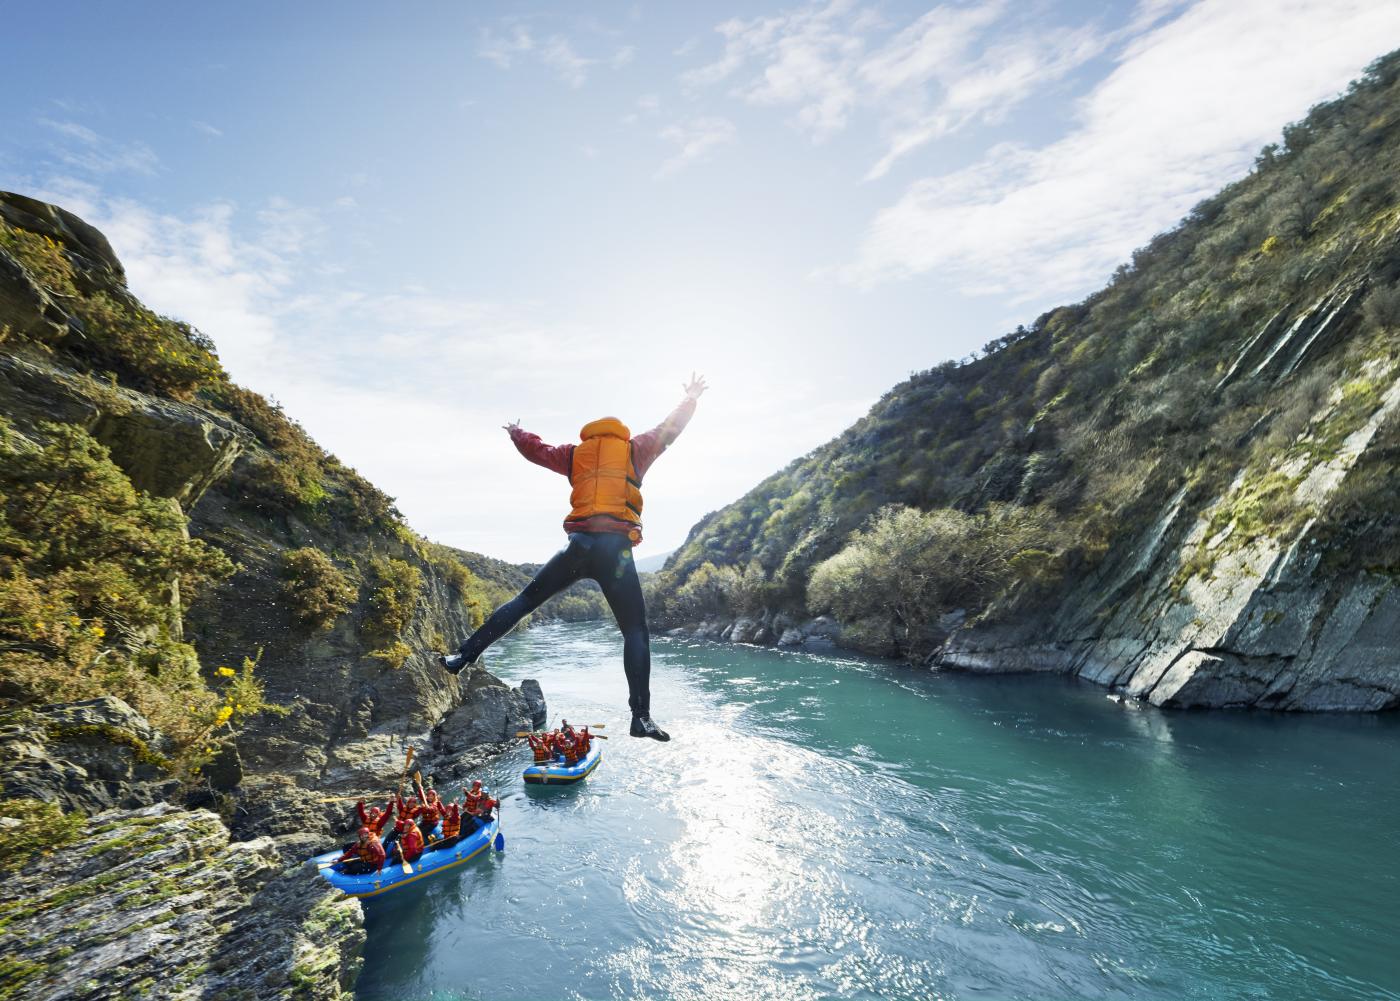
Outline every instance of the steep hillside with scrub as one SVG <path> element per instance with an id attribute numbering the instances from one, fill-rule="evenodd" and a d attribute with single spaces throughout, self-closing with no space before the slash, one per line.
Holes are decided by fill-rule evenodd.
<path id="1" fill-rule="evenodd" d="M 0 938 L 48 943 L 22 960 L 0 963 L 0 993 L 7 997 L 222 996 L 231 971 L 217 956 L 219 940 L 242 942 L 267 960 L 255 997 L 340 997 L 353 979 L 362 934 L 357 904 L 329 912 L 319 880 L 285 875 L 282 867 L 322 849 L 348 816 L 319 793 L 378 792 L 398 781 L 407 745 L 417 749 L 423 774 L 458 780 L 518 728 L 543 719 L 543 695 L 533 681 L 511 689 L 480 666 L 453 678 L 432 660 L 528 579 L 526 570 L 431 543 L 408 528 L 389 497 L 321 448 L 274 403 L 228 379 L 210 340 L 186 323 L 153 313 L 128 291 L 121 263 L 102 234 L 63 208 L 0 192 L 0 753 L 0 852 L 10 870 L 34 861 L 38 898 L 24 888 L 0 901 Z M 208 875 L 219 857 L 248 859 L 234 895 L 211 901 Z M 166 948 L 175 925 L 192 937 L 180 951 Z M 254 901 L 276 897 L 286 912 L 259 912 Z M 91 972 L 79 977 L 64 959 L 77 952 Z M 140 857 L 160 848 L 159 880 Z M 125 895 L 111 914 L 113 879 Z M 88 896 L 108 915 L 93 920 Z"/>
<path id="2" fill-rule="evenodd" d="M 895 387 L 850 429 L 700 522 L 654 584 L 653 617 L 718 638 L 796 644 L 816 636 L 861 649 L 972 671 L 1041 670 L 1077 673 L 1163 705 L 1256 706 L 1297 709 L 1382 709 L 1400 703 L 1400 381 L 1400 53 L 1381 59 L 1340 99 L 1318 107 L 1259 154 L 1253 172 L 1201 204 L 1120 267 L 1106 288 L 991 342 L 974 361 L 941 364 Z"/>

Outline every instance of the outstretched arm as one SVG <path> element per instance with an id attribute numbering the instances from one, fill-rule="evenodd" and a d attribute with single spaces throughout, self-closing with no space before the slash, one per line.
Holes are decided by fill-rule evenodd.
<path id="1" fill-rule="evenodd" d="M 703 376 L 692 375 L 691 380 L 683 386 L 686 398 L 656 427 L 632 438 L 634 462 L 638 476 L 643 477 L 652 463 L 680 434 L 694 414 L 698 398 L 708 387 Z"/>
<path id="2" fill-rule="evenodd" d="M 537 435 L 523 430 L 518 421 L 503 426 L 510 436 L 513 443 L 522 456 L 535 463 L 562 475 L 568 475 L 573 446 L 569 445 L 554 446 L 544 443 Z"/>

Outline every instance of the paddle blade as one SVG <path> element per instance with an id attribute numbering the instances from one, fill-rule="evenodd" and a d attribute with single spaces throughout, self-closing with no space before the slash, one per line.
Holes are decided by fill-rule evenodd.
<path id="1" fill-rule="evenodd" d="M 494 850 L 497 852 L 504 852 L 505 848 L 505 842 L 504 835 L 498 830 L 494 840 Z"/>

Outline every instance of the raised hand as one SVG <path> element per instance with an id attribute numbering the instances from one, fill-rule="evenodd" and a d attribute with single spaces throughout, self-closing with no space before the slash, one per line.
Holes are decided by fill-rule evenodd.
<path id="1" fill-rule="evenodd" d="M 503 429 L 509 433 L 520 428 L 520 420 L 518 417 L 515 421 L 506 425 L 502 425 Z"/>
<path id="2" fill-rule="evenodd" d="M 688 384 L 683 384 L 683 389 L 688 399 L 696 400 L 708 387 L 703 376 L 698 376 L 693 371 L 691 378 Z"/>

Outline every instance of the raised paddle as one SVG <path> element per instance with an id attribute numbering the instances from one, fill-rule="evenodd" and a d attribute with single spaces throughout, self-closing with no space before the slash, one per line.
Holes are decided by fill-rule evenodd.
<path id="1" fill-rule="evenodd" d="M 401 799 L 403 785 L 406 780 L 409 768 L 411 764 L 413 756 L 413 747 L 409 746 L 407 750 L 406 759 L 404 767 L 398 787 L 397 797 Z"/>

